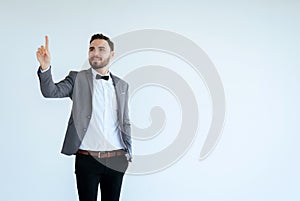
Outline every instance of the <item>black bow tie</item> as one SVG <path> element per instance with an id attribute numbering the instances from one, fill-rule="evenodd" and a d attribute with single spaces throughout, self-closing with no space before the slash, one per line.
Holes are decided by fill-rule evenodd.
<path id="1" fill-rule="evenodd" d="M 109 78 L 109 76 L 102 76 L 98 74 L 96 75 L 96 79 L 103 79 L 107 81 Z"/>

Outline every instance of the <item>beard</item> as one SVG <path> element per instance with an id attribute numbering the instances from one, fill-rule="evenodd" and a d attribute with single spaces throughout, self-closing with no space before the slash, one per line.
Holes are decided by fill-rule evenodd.
<path id="1" fill-rule="evenodd" d="M 93 58 L 89 58 L 89 62 L 92 68 L 95 69 L 99 69 L 104 67 L 108 65 L 110 61 L 111 57 L 109 57 L 103 60 L 100 61 L 96 60 L 98 61 L 93 61 L 95 57 L 91 57 Z"/>

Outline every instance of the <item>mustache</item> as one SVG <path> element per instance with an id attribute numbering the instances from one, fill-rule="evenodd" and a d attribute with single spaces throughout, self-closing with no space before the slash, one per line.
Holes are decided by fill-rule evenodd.
<path id="1" fill-rule="evenodd" d="M 94 56 L 90 58 L 93 59 L 98 59 L 102 60 L 102 57 Z"/>

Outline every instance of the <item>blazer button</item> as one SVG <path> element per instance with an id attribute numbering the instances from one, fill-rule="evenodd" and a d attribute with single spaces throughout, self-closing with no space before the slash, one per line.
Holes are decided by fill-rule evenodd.
<path id="1" fill-rule="evenodd" d="M 91 115 L 88 115 L 87 118 L 90 119 L 91 117 Z"/>
<path id="2" fill-rule="evenodd" d="M 85 128 L 82 130 L 85 132 L 88 130 Z"/>

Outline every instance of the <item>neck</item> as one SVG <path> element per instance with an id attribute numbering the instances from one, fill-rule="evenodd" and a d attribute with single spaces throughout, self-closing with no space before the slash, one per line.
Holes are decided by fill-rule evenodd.
<path id="1" fill-rule="evenodd" d="M 109 70 L 108 66 L 106 66 L 102 68 L 94 69 L 101 75 L 106 75 L 109 71 Z"/>

